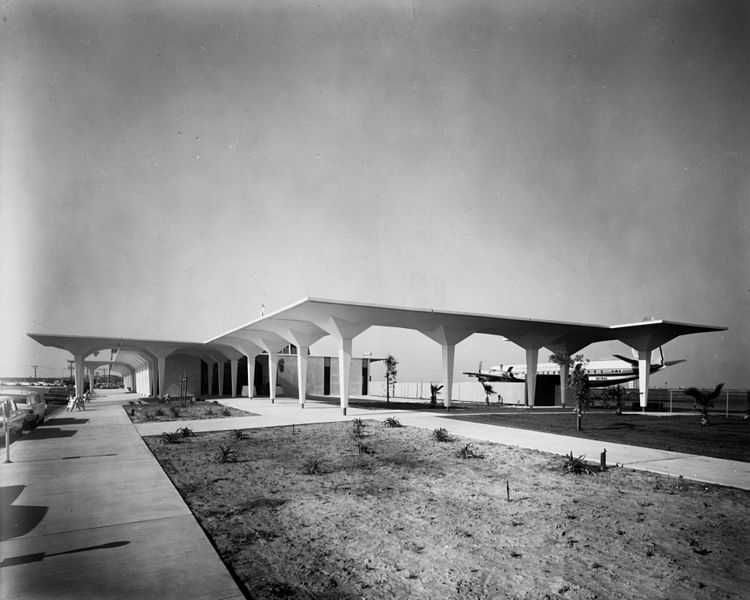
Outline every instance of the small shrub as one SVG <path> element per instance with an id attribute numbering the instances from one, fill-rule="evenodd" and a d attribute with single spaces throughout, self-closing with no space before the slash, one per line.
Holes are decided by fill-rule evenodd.
<path id="1" fill-rule="evenodd" d="M 581 455 L 576 458 L 571 451 L 565 458 L 560 468 L 563 473 L 586 474 L 595 474 L 591 467 L 585 462 L 585 455 Z"/>
<path id="2" fill-rule="evenodd" d="M 242 430 L 236 429 L 230 433 L 230 437 L 231 437 L 236 440 L 244 440 L 248 439 L 248 437 Z"/>
<path id="3" fill-rule="evenodd" d="M 184 427 L 176 430 L 176 434 L 177 433 L 183 438 L 193 437 L 196 435 L 195 434 L 192 429 L 188 427 Z"/>
<path id="4" fill-rule="evenodd" d="M 161 407 L 157 409 L 154 414 L 157 416 L 164 416 L 165 414 L 164 410 Z"/>
<path id="5" fill-rule="evenodd" d="M 205 414 L 208 415 L 213 415 L 214 413 L 213 408 L 209 407 L 206 411 Z"/>
<path id="6" fill-rule="evenodd" d="M 162 432 L 160 439 L 160 443 L 165 444 L 177 444 L 181 442 L 182 437 L 178 431 L 173 432 Z"/>
<path id="7" fill-rule="evenodd" d="M 361 442 L 357 442 L 358 453 L 361 454 L 371 455 L 375 454 L 375 452 L 370 446 L 365 443 Z"/>
<path id="8" fill-rule="evenodd" d="M 432 435 L 433 439 L 438 442 L 448 442 L 452 441 L 452 438 L 448 432 L 445 428 L 438 428 L 432 431 Z"/>
<path id="9" fill-rule="evenodd" d="M 470 443 L 465 445 L 457 452 L 457 457 L 464 459 L 481 459 L 485 458 L 484 455 L 475 450 L 472 444 Z"/>
<path id="10" fill-rule="evenodd" d="M 155 414 L 149 411 L 144 411 L 143 416 L 145 420 L 149 422 L 157 420 Z"/>
<path id="11" fill-rule="evenodd" d="M 403 427 L 401 423 L 394 417 L 389 417 L 383 421 L 383 426 L 393 428 Z"/>
<path id="12" fill-rule="evenodd" d="M 231 445 L 227 446 L 219 445 L 219 451 L 216 458 L 218 462 L 223 463 L 236 462 L 237 460 L 236 452 L 232 449 Z"/>
<path id="13" fill-rule="evenodd" d="M 171 416 L 175 418 L 179 418 L 181 413 L 180 412 L 179 408 L 174 406 L 170 406 L 170 412 Z"/>
<path id="14" fill-rule="evenodd" d="M 313 456 L 306 459 L 303 464 L 303 470 L 306 474 L 315 475 L 319 475 L 325 473 L 327 470 L 327 462 L 324 458 L 317 456 Z"/>
<path id="15" fill-rule="evenodd" d="M 224 407 L 221 412 L 222 416 L 228 417 L 231 416 L 231 412 L 229 408 L 225 407 Z"/>
<path id="16" fill-rule="evenodd" d="M 355 438 L 361 438 L 365 436 L 364 432 L 366 425 L 362 419 L 358 418 L 352 421 L 352 433 Z"/>

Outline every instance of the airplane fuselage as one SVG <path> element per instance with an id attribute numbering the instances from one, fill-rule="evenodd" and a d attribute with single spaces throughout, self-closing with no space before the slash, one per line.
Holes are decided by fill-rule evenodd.
<path id="1" fill-rule="evenodd" d="M 602 387 L 621 384 L 639 379 L 639 371 L 637 366 L 623 360 L 596 360 L 583 364 L 584 371 L 589 375 L 589 383 L 591 387 Z M 515 382 L 524 382 L 527 374 L 527 368 L 525 364 L 492 366 L 489 370 L 466 374 L 477 377 L 481 381 L 490 382 L 494 381 Z M 537 364 L 537 375 L 554 375 L 560 377 L 560 364 L 548 362 Z M 654 373 L 664 368 L 663 364 L 650 364 L 650 373 Z"/>

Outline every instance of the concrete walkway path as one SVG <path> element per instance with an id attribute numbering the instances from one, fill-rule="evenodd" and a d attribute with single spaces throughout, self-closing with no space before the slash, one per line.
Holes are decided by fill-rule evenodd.
<path id="1" fill-rule="evenodd" d="M 175 598 L 238 599 L 245 598 L 206 536 L 120 406 L 135 396 L 122 394 L 93 400 L 85 412 L 59 413 L 11 445 L 11 464 L 0 464 L 0 512 L 2 516 L 2 537 L 0 541 L 0 599 L 34 599 Z"/>

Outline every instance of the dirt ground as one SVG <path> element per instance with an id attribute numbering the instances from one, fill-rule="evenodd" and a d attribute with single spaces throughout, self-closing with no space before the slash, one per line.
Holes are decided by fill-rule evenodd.
<path id="1" fill-rule="evenodd" d="M 159 438 L 147 438 L 147 442 L 251 598 L 425 598 L 613 599 L 620 598 L 746 598 L 750 585 L 750 517 L 750 493 L 616 467 L 592 476 L 561 473 L 562 457 L 487 443 L 473 443 L 469 448 L 484 458 L 462 458 L 458 453 L 469 441 L 436 442 L 431 432 L 414 428 L 388 428 L 374 421 L 364 421 L 363 437 L 355 437 L 351 422 L 244 431 L 204 434 L 173 444 L 161 444 Z M 220 445 L 235 452 L 236 462 L 219 463 Z"/>
<path id="2" fill-rule="evenodd" d="M 216 401 L 202 401 L 188 402 L 183 406 L 179 399 L 168 401 L 161 401 L 154 399 L 133 401 L 124 407 L 132 422 L 139 423 L 154 421 L 166 422 L 180 420 L 212 419 L 222 417 L 251 416 L 255 413 L 246 412 L 242 410 L 222 405 Z"/>

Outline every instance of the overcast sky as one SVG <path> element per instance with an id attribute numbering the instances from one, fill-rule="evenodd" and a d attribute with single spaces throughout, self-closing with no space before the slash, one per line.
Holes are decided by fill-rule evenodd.
<path id="1" fill-rule="evenodd" d="M 740 0 L 427 2 L 130 2 L 8 1 L 2 7 L 1 187 L 3 312 L 0 375 L 30 375 L 30 364 L 41 365 L 40 375 L 59 375 L 68 353 L 48 351 L 26 337 L 27 331 L 203 341 L 257 317 L 264 302 L 268 313 L 306 296 L 472 312 L 612 324 L 654 318 L 726 326 L 729 332 L 681 338 L 664 347 L 668 357 L 689 359 L 654 381 L 680 385 L 747 387 L 750 350 L 750 4 Z M 440 378 L 440 348 L 419 334 L 370 332 L 355 340 L 355 352 L 394 353 L 401 362 L 401 381 Z M 456 370 L 523 360 L 523 351 L 509 343 L 476 336 L 457 347 Z M 605 357 L 613 347 L 585 349 L 590 358 Z"/>

